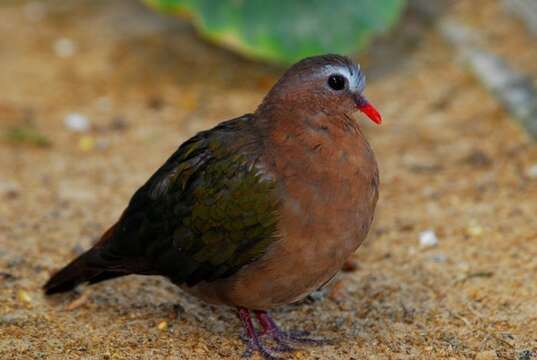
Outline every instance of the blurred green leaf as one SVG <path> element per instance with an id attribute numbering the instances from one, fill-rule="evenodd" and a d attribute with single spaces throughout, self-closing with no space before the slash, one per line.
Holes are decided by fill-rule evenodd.
<path id="1" fill-rule="evenodd" d="M 363 49 L 372 35 L 385 31 L 396 22 L 403 8 L 405 0 L 297 0 L 291 1 L 277 0 L 143 0 L 156 9 L 169 13 L 191 17 L 196 28 L 207 38 L 248 56 L 286 64 L 292 63 L 304 57 L 326 53 L 337 53 L 348 54 Z"/>
<path id="2" fill-rule="evenodd" d="M 15 143 L 24 144 L 28 144 L 40 147 L 49 147 L 51 144 L 50 140 L 44 135 L 39 132 L 39 131 L 32 127 L 14 127 L 6 131 L 6 139 L 11 142 Z"/>

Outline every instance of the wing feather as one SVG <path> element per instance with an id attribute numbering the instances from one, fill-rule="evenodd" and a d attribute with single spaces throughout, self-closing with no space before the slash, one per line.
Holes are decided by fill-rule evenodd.
<path id="1" fill-rule="evenodd" d="M 136 192 L 120 221 L 118 233 L 114 241 L 110 242 L 110 253 L 125 253 L 130 256 L 143 256 L 155 268 L 156 272 L 166 276 L 175 282 L 193 285 L 200 281 L 210 281 L 231 275 L 240 268 L 263 255 L 269 245 L 276 240 L 276 233 L 279 203 L 275 194 L 275 184 L 271 176 L 256 166 L 259 156 L 261 143 L 252 130 L 248 116 L 226 122 L 211 130 L 201 133 L 184 143 L 170 159 Z"/>

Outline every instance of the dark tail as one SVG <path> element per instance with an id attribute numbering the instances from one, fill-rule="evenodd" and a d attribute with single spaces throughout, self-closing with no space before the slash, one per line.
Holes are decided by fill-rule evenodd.
<path id="1" fill-rule="evenodd" d="M 127 275 L 125 272 L 115 271 L 111 271 L 110 266 L 110 262 L 103 261 L 102 250 L 102 246 L 113 237 L 117 224 L 116 223 L 104 233 L 100 240 L 90 249 L 81 255 L 51 277 L 43 287 L 43 289 L 47 295 L 69 291 L 73 289 L 78 285 L 86 282 L 95 283 L 120 276 Z"/>
<path id="2" fill-rule="evenodd" d="M 107 248 L 106 244 L 110 241 L 114 242 L 114 236 L 118 223 L 116 223 L 104 233 L 100 240 L 90 249 L 81 255 L 51 277 L 43 287 L 46 295 L 70 291 L 78 285 L 84 283 L 94 284 L 103 281 L 131 274 L 158 275 L 151 264 L 142 256 L 135 256 L 131 254 L 127 256 L 123 256 L 111 253 Z"/>
<path id="3" fill-rule="evenodd" d="M 43 287 L 43 289 L 47 295 L 69 291 L 73 289 L 78 285 L 86 282 L 95 283 L 127 274 L 123 272 L 108 271 L 101 263 L 99 254 L 100 248 L 94 248 L 89 250 L 74 260 L 51 277 Z"/>

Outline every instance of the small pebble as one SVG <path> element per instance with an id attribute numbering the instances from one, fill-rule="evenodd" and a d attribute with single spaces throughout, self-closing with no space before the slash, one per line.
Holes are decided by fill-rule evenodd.
<path id="1" fill-rule="evenodd" d="M 99 110 L 104 111 L 109 111 L 111 108 L 111 102 L 109 98 L 105 96 L 101 96 L 103 97 L 99 97 L 96 101 L 96 105 Z"/>
<path id="2" fill-rule="evenodd" d="M 528 168 L 527 172 L 527 176 L 533 179 L 537 179 L 537 164 L 534 164 Z"/>
<path id="3" fill-rule="evenodd" d="M 0 315 L 0 325 L 16 325 L 20 326 L 27 322 L 28 318 L 28 312 L 25 310 L 15 310 L 15 311 L 8 313 Z"/>
<path id="4" fill-rule="evenodd" d="M 71 40 L 67 38 L 60 38 L 54 42 L 53 47 L 55 53 L 58 57 L 62 58 L 66 58 L 70 57 L 74 55 L 76 51 L 76 47 L 75 43 Z"/>
<path id="5" fill-rule="evenodd" d="M 530 350 L 522 350 L 522 351 L 518 353 L 518 355 L 517 360 L 530 360 L 534 357 L 534 353 L 537 357 L 537 349 L 535 352 Z"/>
<path id="6" fill-rule="evenodd" d="M 108 148 L 110 144 L 110 142 L 106 139 L 97 139 L 95 143 L 95 147 L 100 150 L 104 150 Z"/>
<path id="7" fill-rule="evenodd" d="M 161 331 L 167 331 L 168 329 L 168 325 L 167 321 L 162 321 L 158 324 L 157 328 Z"/>
<path id="8" fill-rule="evenodd" d="M 27 291 L 23 290 L 19 290 L 17 293 L 17 299 L 20 301 L 28 304 L 32 302 L 32 298 L 30 296 Z"/>
<path id="9" fill-rule="evenodd" d="M 345 272 L 353 272 L 357 270 L 358 268 L 358 264 L 356 261 L 352 260 L 348 260 L 346 261 L 345 261 L 342 267 L 342 271 Z"/>
<path id="10" fill-rule="evenodd" d="M 164 101 L 162 97 L 158 96 L 154 96 L 150 98 L 147 103 L 149 108 L 156 111 L 161 110 L 164 106 Z"/>
<path id="11" fill-rule="evenodd" d="M 45 17 L 47 10 L 45 6 L 42 2 L 38 1 L 31 1 L 24 5 L 23 10 L 23 12 L 26 18 L 31 21 L 36 22 L 40 21 Z"/>
<path id="12" fill-rule="evenodd" d="M 435 254 L 430 257 L 431 260 L 438 263 L 445 262 L 447 260 L 447 256 L 446 255 L 442 253 L 437 253 L 439 254 Z"/>
<path id="13" fill-rule="evenodd" d="M 495 360 L 499 358 L 494 350 L 489 350 L 487 351 L 483 351 L 476 354 L 475 359 L 476 360 Z"/>
<path id="14" fill-rule="evenodd" d="M 89 297 L 88 293 L 83 293 L 82 295 L 70 303 L 66 306 L 66 310 L 71 311 L 76 309 L 82 306 L 88 301 Z"/>
<path id="15" fill-rule="evenodd" d="M 117 131 L 122 131 L 128 128 L 128 124 L 126 120 L 122 117 L 118 116 L 113 118 L 110 124 L 110 129 Z"/>
<path id="16" fill-rule="evenodd" d="M 14 280 L 17 278 L 14 275 L 8 272 L 6 272 L 0 271 L 0 279 L 5 280 Z"/>
<path id="17" fill-rule="evenodd" d="M 463 162 L 469 165 L 471 165 L 477 167 L 482 167 L 482 168 L 491 166 L 493 162 L 491 158 L 484 152 L 478 149 L 475 149 L 467 156 L 463 159 Z"/>
<path id="18" fill-rule="evenodd" d="M 13 181 L 9 180 L 4 180 L 0 179 L 0 194 L 5 196 L 9 198 L 13 198 L 19 195 L 19 187 L 17 183 Z"/>
<path id="19" fill-rule="evenodd" d="M 94 149 L 96 145 L 96 141 L 94 137 L 90 136 L 84 136 L 80 138 L 79 143 L 79 149 L 85 152 L 86 152 L 90 151 Z"/>
<path id="20" fill-rule="evenodd" d="M 438 239 L 434 231 L 435 230 L 427 230 L 422 232 L 421 232 L 419 236 L 420 246 L 423 247 L 432 247 L 437 245 L 438 243 Z"/>
<path id="21" fill-rule="evenodd" d="M 64 122 L 65 126 L 70 130 L 76 132 L 86 132 L 90 127 L 90 123 L 87 117 L 78 113 L 70 113 L 65 117 Z"/>
<path id="22" fill-rule="evenodd" d="M 343 282 L 339 281 L 331 287 L 328 296 L 331 300 L 337 303 L 342 302 L 347 294 L 345 290 L 345 286 L 344 286 Z"/>
<path id="23" fill-rule="evenodd" d="M 325 286 L 324 288 L 317 290 L 311 293 L 306 297 L 305 301 L 312 303 L 323 300 L 326 297 L 327 293 L 327 289 Z"/>
<path id="24" fill-rule="evenodd" d="M 483 232 L 483 228 L 478 224 L 475 223 L 470 225 L 466 228 L 468 235 L 475 237 L 476 237 L 480 236 Z"/>
<path id="25" fill-rule="evenodd" d="M 422 190 L 422 194 L 427 197 L 434 197 L 437 192 L 434 187 L 428 186 L 424 186 Z"/>

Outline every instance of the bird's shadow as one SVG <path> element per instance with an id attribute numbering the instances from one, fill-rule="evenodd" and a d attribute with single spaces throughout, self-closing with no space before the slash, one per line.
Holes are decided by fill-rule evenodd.
<path id="1" fill-rule="evenodd" d="M 333 284 L 300 302 L 277 308 L 270 312 L 276 322 L 285 330 L 308 331 L 311 335 L 328 341 L 327 346 L 359 341 L 360 334 L 371 321 L 380 321 L 388 326 L 392 323 L 412 321 L 413 310 L 401 303 L 402 290 L 381 275 L 364 272 L 356 275 L 339 274 Z M 238 342 L 242 331 L 242 326 L 236 314 L 236 310 L 230 307 L 209 305 L 176 287 L 164 278 L 154 277 L 130 276 L 128 281 L 124 278 L 92 286 L 91 294 L 92 302 L 97 306 L 91 311 L 100 312 L 110 312 L 109 318 L 127 315 L 142 319 L 168 319 L 171 327 L 186 323 L 211 334 L 211 338 L 220 337 L 232 342 Z M 409 303 L 418 303 L 417 299 L 408 298 L 409 294 L 404 293 L 405 300 Z M 333 297 L 335 287 L 342 289 L 342 294 Z M 65 299 L 53 297 L 52 301 L 57 304 Z M 77 298 L 71 294 L 69 300 Z M 384 293 L 381 300 L 380 293 Z"/>

